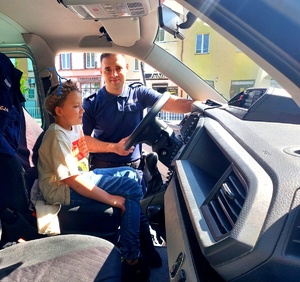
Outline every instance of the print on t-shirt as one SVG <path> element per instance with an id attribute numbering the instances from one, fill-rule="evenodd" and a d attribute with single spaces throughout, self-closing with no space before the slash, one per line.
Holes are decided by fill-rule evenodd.
<path id="1" fill-rule="evenodd" d="M 72 142 L 72 152 L 75 159 L 76 160 L 79 171 L 89 171 L 88 164 L 88 160 L 87 158 L 88 154 L 88 150 L 84 136 L 83 136 L 78 139 Z"/>

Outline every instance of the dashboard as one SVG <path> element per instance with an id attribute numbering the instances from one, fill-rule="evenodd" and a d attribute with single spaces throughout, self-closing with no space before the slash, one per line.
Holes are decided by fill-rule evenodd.
<path id="1" fill-rule="evenodd" d="M 300 219 L 299 207 L 300 201 L 299 193 L 300 181 L 299 175 L 300 167 L 300 139 L 299 108 L 288 95 L 281 90 L 273 89 L 256 89 L 252 88 L 240 93 L 225 105 L 210 102 L 196 105 L 194 111 L 183 119 L 178 127 L 178 137 L 183 144 L 172 161 L 174 173 L 165 195 L 165 219 L 168 246 L 173 246 L 168 251 L 169 268 L 173 269 L 180 259 L 180 266 L 171 274 L 175 282 L 185 277 L 189 281 L 214 281 L 265 281 L 273 278 L 273 281 L 294 281 L 300 274 L 300 235 L 299 231 Z M 283 104 L 292 111 L 281 111 Z"/>
<path id="2" fill-rule="evenodd" d="M 278 122 L 295 123 L 300 123 L 300 114 L 299 107 L 291 97 L 286 91 L 280 88 L 274 88 L 271 87 L 267 88 L 249 88 L 240 93 L 236 95 L 229 101 L 225 108 L 228 111 L 237 117 L 245 120 Z"/>

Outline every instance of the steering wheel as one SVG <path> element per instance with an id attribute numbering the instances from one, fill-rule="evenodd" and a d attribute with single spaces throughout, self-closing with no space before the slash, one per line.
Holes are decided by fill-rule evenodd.
<path id="1" fill-rule="evenodd" d="M 143 134 L 143 133 L 146 129 L 151 123 L 152 121 L 161 109 L 169 99 L 171 95 L 169 92 L 165 92 L 156 102 L 150 110 L 142 120 L 131 134 L 127 140 L 124 145 L 125 150 L 129 150 L 132 146 L 138 143 L 140 138 Z"/>

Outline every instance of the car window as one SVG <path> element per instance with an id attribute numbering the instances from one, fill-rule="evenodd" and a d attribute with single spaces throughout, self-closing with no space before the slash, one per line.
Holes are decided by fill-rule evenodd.
<path id="1" fill-rule="evenodd" d="M 171 34 L 160 28 L 155 43 L 167 51 L 185 64 L 212 87 L 220 93 L 227 101 L 237 94 L 250 87 L 280 87 L 280 85 L 266 72 L 260 67 L 241 50 L 218 33 L 219 32 L 202 20 L 198 18 L 190 28 L 180 30 L 184 37 L 182 41 Z M 173 1 L 165 1 L 163 5 L 166 5 L 176 12 L 183 21 L 186 17 L 187 13 L 180 4 Z"/>
<path id="2" fill-rule="evenodd" d="M 223 37 L 219 32 L 204 21 L 198 18 L 190 28 L 180 30 L 184 38 L 183 40 L 175 37 L 161 28 L 158 29 L 155 43 L 181 61 L 196 74 L 204 80 L 207 84 L 213 88 L 225 99 L 229 100 L 246 89 L 253 87 L 272 87 L 281 88 L 281 86 L 262 68 L 246 55 L 246 53 Z M 102 86 L 101 77 L 98 69 L 100 65 L 100 57 L 101 53 L 61 53 L 56 58 L 56 68 L 63 77 L 66 76 L 77 81 L 84 97 L 86 97 L 96 91 Z M 127 83 L 141 82 L 161 93 L 167 91 L 174 95 L 186 98 L 191 98 L 182 89 L 162 73 L 144 63 L 143 68 L 144 79 L 142 79 L 142 69 L 139 61 L 135 58 L 126 56 L 129 67 L 127 78 Z M 163 4 L 168 6 L 179 15 L 183 22 L 186 17 L 187 11 L 179 4 L 174 1 L 165 1 Z M 178 119 L 172 115 L 166 114 L 167 119 Z M 178 116 L 179 121 L 183 116 Z"/>
<path id="3" fill-rule="evenodd" d="M 20 83 L 21 92 L 26 100 L 23 106 L 39 125 L 42 126 L 43 124 L 43 114 L 41 104 L 41 98 L 40 91 L 38 91 L 39 87 L 39 78 L 37 78 L 34 68 L 34 63 L 32 59 L 28 55 L 28 57 L 24 54 L 16 54 L 9 52 L 5 53 L 10 59 L 14 66 L 18 69 L 23 73 L 21 78 Z"/>

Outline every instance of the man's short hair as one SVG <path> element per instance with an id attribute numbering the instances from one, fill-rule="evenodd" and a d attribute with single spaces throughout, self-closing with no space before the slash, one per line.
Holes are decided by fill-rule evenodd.
<path id="1" fill-rule="evenodd" d="M 105 58 L 115 55 L 115 56 L 120 55 L 122 55 L 125 59 L 125 55 L 124 54 L 110 53 L 102 53 L 100 57 L 100 61 L 102 64 L 102 60 Z"/>

